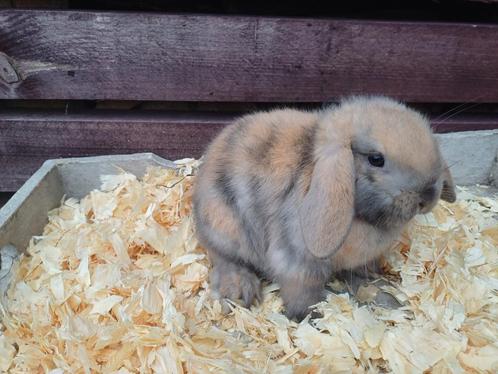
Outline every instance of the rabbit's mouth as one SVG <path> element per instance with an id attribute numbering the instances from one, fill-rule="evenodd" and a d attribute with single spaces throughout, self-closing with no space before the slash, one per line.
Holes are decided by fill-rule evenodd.
<path id="1" fill-rule="evenodd" d="M 417 194 L 409 192 L 402 192 L 397 196 L 393 196 L 388 193 L 378 191 L 369 195 L 357 196 L 355 204 L 355 214 L 357 218 L 366 222 L 378 228 L 386 230 L 397 229 L 403 226 L 415 216 L 420 211 L 419 200 Z"/>

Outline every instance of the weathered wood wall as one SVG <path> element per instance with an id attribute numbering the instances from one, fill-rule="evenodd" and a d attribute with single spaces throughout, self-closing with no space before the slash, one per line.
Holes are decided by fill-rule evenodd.
<path id="1" fill-rule="evenodd" d="M 200 113 L 187 114 L 156 112 L 146 112 L 138 114 L 117 112 L 100 112 L 82 115 L 74 114 L 66 115 L 57 113 L 43 112 L 26 113 L 26 111 L 0 112 L 0 145 L 1 153 L 0 158 L 1 172 L 3 177 L 0 181 L 0 191 L 14 191 L 47 159 L 52 158 L 94 155 L 151 152 L 172 159 L 188 157 L 200 157 L 209 141 L 237 115 L 226 114 Z M 461 115 L 445 120 L 433 122 L 434 130 L 439 133 L 473 129 L 479 130 L 496 128 L 498 124 L 497 115 Z"/>
<path id="2" fill-rule="evenodd" d="M 434 130 L 440 132 L 498 128 L 498 85 L 498 24 L 479 23 L 378 20 L 346 20 L 310 17 L 225 16 L 81 10 L 17 10 L 8 8 L 0 10 L 0 191 L 14 191 L 48 158 L 151 151 L 167 158 L 199 157 L 207 144 L 233 117 L 251 108 L 300 103 L 314 105 L 350 94 L 385 94 L 419 105 L 439 103 L 444 107 L 467 102 L 448 119 L 437 119 L 439 113 L 434 113 Z M 154 101 L 173 104 L 162 111 L 134 110 L 130 102 L 143 103 Z M 185 110 L 201 103 L 217 110 L 241 104 L 237 113 L 209 113 Z M 40 1 L 40 7 L 70 6 L 74 1 Z M 465 110 L 474 104 L 489 105 L 485 113 Z M 119 110 L 107 111 L 97 109 L 111 106 L 109 100 L 120 100 Z M 10 1 L 21 8 L 35 3 L 31 1 Z M 74 107 L 83 102 L 78 111 L 65 111 L 64 107 Z M 49 103 L 63 110 L 46 110 Z"/>
<path id="3" fill-rule="evenodd" d="M 498 102 L 498 25 L 453 24 L 248 17 L 230 17 L 128 13 L 5 10 L 0 12 L 0 50 L 5 53 L 3 67 L 13 72 L 4 71 L 4 82 L 0 87 L 0 98 L 9 99 L 163 100 L 168 101 L 197 101 L 318 102 L 352 94 L 384 94 L 412 102 Z"/>

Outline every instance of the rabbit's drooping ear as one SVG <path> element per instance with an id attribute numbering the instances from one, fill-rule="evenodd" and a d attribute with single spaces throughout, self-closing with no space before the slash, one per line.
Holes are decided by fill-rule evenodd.
<path id="1" fill-rule="evenodd" d="M 455 187 L 451 173 L 446 163 L 444 165 L 444 171 L 442 175 L 443 179 L 443 185 L 440 198 L 445 201 L 452 203 L 456 201 L 456 194 Z"/>
<path id="2" fill-rule="evenodd" d="M 316 161 L 309 189 L 303 201 L 299 211 L 302 233 L 307 248 L 314 256 L 322 258 L 333 255 L 343 244 L 350 230 L 354 214 L 354 160 L 350 146 L 329 145 L 323 148 L 321 153 Z"/>

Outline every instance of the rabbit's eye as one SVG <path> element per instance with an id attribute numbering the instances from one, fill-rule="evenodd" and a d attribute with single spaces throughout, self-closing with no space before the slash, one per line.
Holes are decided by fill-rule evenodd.
<path id="1" fill-rule="evenodd" d="M 368 160 L 371 165 L 375 167 L 383 167 L 385 162 L 384 158 L 382 154 L 374 154 L 369 156 L 368 155 Z"/>

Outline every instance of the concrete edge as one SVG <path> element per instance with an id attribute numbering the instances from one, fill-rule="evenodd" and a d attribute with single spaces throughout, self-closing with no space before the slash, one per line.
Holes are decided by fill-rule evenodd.
<path id="1" fill-rule="evenodd" d="M 48 188 L 45 185 L 47 181 L 56 178 L 60 180 L 60 167 L 71 167 L 71 164 L 85 165 L 114 164 L 112 163 L 123 164 L 137 162 L 149 163 L 171 168 L 179 167 L 171 161 L 162 158 L 152 153 L 138 153 L 136 154 L 111 155 L 88 157 L 53 159 L 45 161 L 42 165 L 21 187 L 0 210 L 0 235 L 4 235 L 8 232 L 13 231 L 11 227 L 21 212 L 24 218 L 27 218 L 24 205 L 31 201 L 33 194 L 41 188 Z M 6 244 L 0 239 L 1 244 Z"/>
<path id="2" fill-rule="evenodd" d="M 31 194 L 34 188 L 42 182 L 49 173 L 53 170 L 55 166 L 55 162 L 51 160 L 48 160 L 32 175 L 10 199 L 0 210 L 0 228 L 4 227 L 8 223 L 12 217 L 22 205 Z"/>
<path id="3" fill-rule="evenodd" d="M 441 151 L 452 173 L 454 181 L 457 185 L 466 186 L 481 184 L 490 184 L 492 181 L 492 175 L 495 168 L 498 145 L 498 130 L 483 130 L 481 131 L 475 131 L 439 134 L 435 135 L 439 143 Z"/>
<path id="4" fill-rule="evenodd" d="M 142 160 L 145 161 L 150 160 L 154 161 L 159 164 L 166 166 L 171 166 L 175 164 L 171 161 L 163 158 L 153 153 L 137 153 L 133 154 L 111 155 L 96 156 L 84 157 L 66 158 L 54 159 L 45 161 L 44 165 L 58 165 L 76 163 L 82 164 L 86 164 L 106 162 L 115 162 L 138 161 Z"/>

